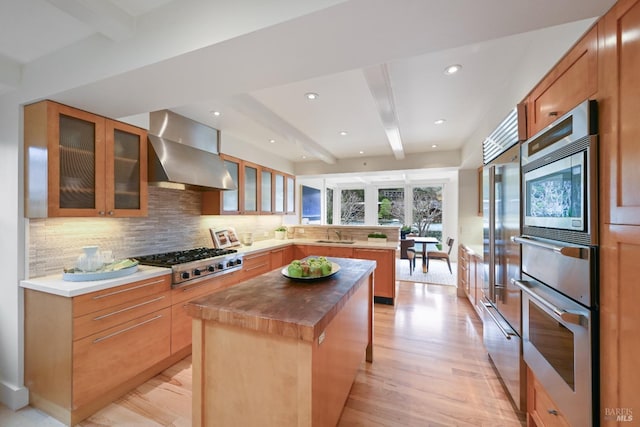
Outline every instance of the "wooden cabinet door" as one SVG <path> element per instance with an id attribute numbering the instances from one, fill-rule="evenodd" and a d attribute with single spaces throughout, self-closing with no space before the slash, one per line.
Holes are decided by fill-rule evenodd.
<path id="1" fill-rule="evenodd" d="M 59 104 L 46 101 L 47 112 L 48 146 L 48 217 L 64 216 L 101 216 L 105 214 L 105 118 Z"/>
<path id="2" fill-rule="evenodd" d="M 603 227 L 600 251 L 601 267 L 599 289 L 600 301 L 600 392 L 601 426 L 619 426 L 615 419 L 608 418 L 605 409 L 628 408 L 640 408 L 640 371 L 638 367 L 638 354 L 640 354 L 640 341 L 638 337 L 638 325 L 640 325 L 640 312 L 637 305 L 640 300 L 640 286 L 638 286 L 638 262 L 640 258 L 640 226 L 607 225 Z"/>
<path id="3" fill-rule="evenodd" d="M 598 27 L 594 26 L 559 62 L 532 91 L 528 97 L 527 116 L 528 136 L 531 137 L 558 118 L 583 101 L 594 95 L 598 89 L 598 64 L 597 60 L 598 38 Z"/>
<path id="4" fill-rule="evenodd" d="M 147 215 L 147 131 L 133 126 L 112 120 L 106 120 L 106 159 L 105 194 L 106 216 L 119 217 L 134 217 Z"/>
<path id="5" fill-rule="evenodd" d="M 271 251 L 271 269 L 282 267 L 289 264 L 293 259 L 293 247 L 287 245 L 286 247 L 275 249 Z"/>
<path id="6" fill-rule="evenodd" d="M 482 319 L 482 313 L 483 309 L 482 302 L 482 290 L 484 282 L 484 264 L 483 259 L 479 256 L 475 257 L 476 266 L 475 289 L 475 308 L 481 319 Z"/>
<path id="7" fill-rule="evenodd" d="M 395 251 L 391 250 L 377 249 L 365 249 L 357 248 L 353 250 L 353 258 L 363 259 L 376 261 L 376 267 L 374 275 L 374 297 L 379 297 L 383 299 L 381 302 L 388 302 L 393 303 L 395 298 L 395 290 L 396 286 L 395 275 Z"/>
<path id="8" fill-rule="evenodd" d="M 465 295 L 466 295 L 468 299 L 471 291 L 470 286 L 468 270 L 469 258 L 468 253 L 463 245 L 460 245 L 458 252 L 458 287 L 464 290 Z"/>
<path id="9" fill-rule="evenodd" d="M 24 107 L 24 119 L 25 165 L 26 171 L 25 212 L 28 217 L 48 217 L 109 216 L 130 217 L 147 215 L 147 135 L 146 130 L 50 101 L 43 101 Z M 43 160 L 43 150 L 47 153 L 47 161 Z M 42 168 L 47 168 L 47 175 L 42 174 Z"/>
<path id="10" fill-rule="evenodd" d="M 640 182 L 640 119 L 640 41 L 635 35 L 640 31 L 640 2 L 620 0 L 603 19 L 602 53 L 601 58 L 599 117 L 600 127 L 601 189 L 600 209 L 602 222 L 607 223 L 640 225 L 640 192 L 637 187 Z"/>
<path id="11" fill-rule="evenodd" d="M 234 272 L 215 277 L 192 285 L 178 287 L 171 290 L 171 299 L 172 303 L 171 312 L 171 354 L 174 354 L 191 345 L 192 341 L 192 317 L 188 315 L 184 308 L 187 302 L 218 291 L 226 288 L 238 282 L 239 272 Z"/>

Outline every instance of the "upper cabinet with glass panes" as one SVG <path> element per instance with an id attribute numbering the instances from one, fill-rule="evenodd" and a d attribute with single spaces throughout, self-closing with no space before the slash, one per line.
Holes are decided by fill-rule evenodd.
<path id="1" fill-rule="evenodd" d="M 76 217 L 81 216 L 130 217 L 147 215 L 147 136 L 146 130 L 50 101 L 43 101 L 24 107 L 25 175 L 25 216 L 30 217 Z"/>

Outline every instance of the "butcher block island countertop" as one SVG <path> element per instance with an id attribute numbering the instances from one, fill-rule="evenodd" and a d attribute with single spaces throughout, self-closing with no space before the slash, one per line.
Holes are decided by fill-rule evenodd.
<path id="1" fill-rule="evenodd" d="M 185 308 L 193 318 L 193 426 L 228 425 L 259 426 L 334 426 L 337 422 L 362 359 L 372 362 L 373 273 L 376 265 L 375 261 L 340 258 L 328 258 L 340 266 L 340 271 L 329 278 L 305 282 L 292 280 L 282 275 L 279 268 L 232 287 L 189 302 Z"/>

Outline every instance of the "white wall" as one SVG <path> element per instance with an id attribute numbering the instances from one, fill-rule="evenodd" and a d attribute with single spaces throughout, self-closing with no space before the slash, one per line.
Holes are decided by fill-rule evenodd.
<path id="1" fill-rule="evenodd" d="M 458 219 L 459 217 L 458 229 L 459 243 L 474 246 L 482 246 L 483 242 L 483 228 L 482 216 L 478 216 L 478 173 L 477 169 L 459 170 L 459 190 Z"/>
<path id="2" fill-rule="evenodd" d="M 0 211 L 0 259 L 2 259 L 2 275 L 0 285 L 0 402 L 13 409 L 26 405 L 28 401 L 28 392 L 23 386 L 23 311 L 22 292 L 17 283 L 24 273 L 24 224 L 22 206 L 22 159 L 19 141 L 22 134 L 19 124 L 21 120 L 21 110 L 15 96 L 6 96 L 0 99 L 0 181 L 3 185 L 2 192 L 3 207 Z"/>

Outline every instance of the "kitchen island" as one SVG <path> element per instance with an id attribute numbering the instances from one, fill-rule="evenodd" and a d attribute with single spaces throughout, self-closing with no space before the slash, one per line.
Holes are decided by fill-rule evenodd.
<path id="1" fill-rule="evenodd" d="M 190 302 L 185 308 L 193 318 L 193 426 L 224 425 L 263 426 L 336 426 L 358 369 L 363 359 L 372 362 L 373 273 L 376 265 L 375 261 L 340 258 L 329 258 L 340 266 L 339 272 L 329 278 L 306 282 L 292 280 L 282 275 L 279 268 L 227 289 Z"/>

